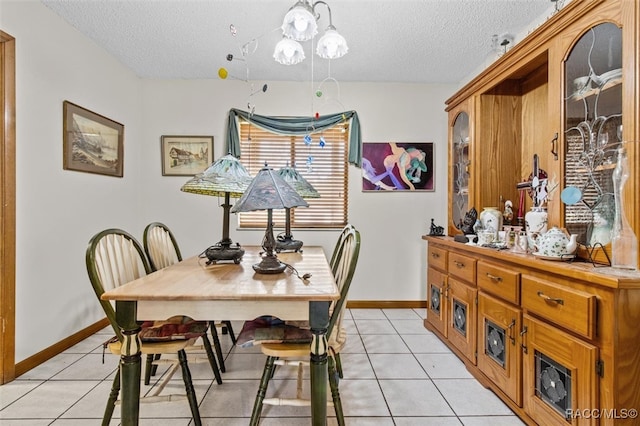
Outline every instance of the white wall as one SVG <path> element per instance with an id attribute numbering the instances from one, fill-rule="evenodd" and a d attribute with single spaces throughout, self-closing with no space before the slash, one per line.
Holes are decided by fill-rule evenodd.
<path id="1" fill-rule="evenodd" d="M 0 29 L 17 38 L 17 189 L 16 362 L 23 360 L 102 318 L 102 313 L 89 284 L 83 259 L 89 237 L 107 227 L 122 227 L 141 239 L 143 227 L 150 221 L 163 221 L 175 231 L 185 256 L 195 254 L 220 239 L 222 214 L 218 199 L 180 192 L 187 178 L 161 176 L 160 136 L 180 134 L 215 136 L 214 158 L 223 155 L 226 114 L 231 107 L 246 109 L 250 88 L 246 82 L 215 79 L 194 81 L 139 80 L 113 58 L 38 2 L 1 1 L 0 6 Z M 362 193 L 360 170 L 349 166 L 349 220 L 361 231 L 363 244 L 358 268 L 349 297 L 353 300 L 425 300 L 425 245 L 420 236 L 428 232 L 431 218 L 438 224 L 446 225 L 447 199 L 447 121 L 443 101 L 455 91 L 456 86 L 353 83 L 340 83 L 340 104 L 311 106 L 311 84 L 270 82 L 268 92 L 252 97 L 257 113 L 268 115 L 305 115 L 355 109 L 361 119 L 363 142 L 435 142 L 436 192 L 415 193 Z M 125 124 L 124 179 L 62 170 L 62 101 L 68 100 Z M 338 231 L 294 231 L 294 236 L 309 245 L 322 244 L 330 254 Z M 231 238 L 243 244 L 259 244 L 263 231 L 237 231 L 232 225 Z"/>
<path id="2" fill-rule="evenodd" d="M 360 230 L 362 238 L 361 256 L 350 293 L 350 300 L 425 300 L 425 243 L 420 237 L 429 231 L 430 219 L 434 217 L 436 224 L 445 225 L 447 210 L 447 117 L 444 111 L 444 102 L 454 88 L 440 85 L 340 83 L 340 104 L 319 105 L 317 109 L 322 113 L 356 110 L 361 121 L 362 137 L 364 142 L 434 142 L 436 182 L 436 192 L 396 193 L 361 192 L 361 169 L 349 166 L 349 221 Z M 143 103 L 144 161 L 140 164 L 144 206 L 140 207 L 144 224 L 157 219 L 170 226 L 177 235 L 184 255 L 197 254 L 221 238 L 222 210 L 219 199 L 180 192 L 180 188 L 188 177 L 161 177 L 160 135 L 214 135 L 214 158 L 224 155 L 225 127 L 228 110 L 233 107 L 245 109 L 251 88 L 248 83 L 229 80 L 182 81 L 146 80 L 142 82 Z M 258 114 L 279 116 L 311 115 L 311 87 L 309 83 L 268 82 L 268 91 L 250 98 Z M 293 230 L 294 237 L 309 245 L 323 245 L 326 253 L 331 253 L 338 231 L 315 231 Z M 236 217 L 232 215 L 231 239 L 245 245 L 260 243 L 264 231 L 240 231 L 234 228 Z"/>
<path id="3" fill-rule="evenodd" d="M 0 6 L 0 28 L 16 38 L 16 117 L 17 157 L 16 334 L 16 362 L 20 361 L 61 340 L 105 316 L 88 281 L 84 260 L 85 250 L 90 237 L 103 228 L 114 226 L 130 229 L 138 225 L 137 199 L 139 193 L 141 121 L 140 83 L 133 73 L 38 2 L 15 2 L 3 0 Z M 62 106 L 65 99 L 125 125 L 124 178 L 119 178 L 62 170 Z"/>

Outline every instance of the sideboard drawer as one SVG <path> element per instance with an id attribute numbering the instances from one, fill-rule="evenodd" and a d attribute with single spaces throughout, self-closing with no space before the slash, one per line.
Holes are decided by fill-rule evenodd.
<path id="1" fill-rule="evenodd" d="M 546 281 L 522 275 L 522 307 L 527 310 L 545 319 L 588 338 L 593 338 L 595 334 L 596 308 L 596 295 L 562 286 Z"/>
<path id="2" fill-rule="evenodd" d="M 503 268 L 490 263 L 480 261 L 477 266 L 477 286 L 481 289 L 514 304 L 519 304 L 520 294 L 520 274 L 513 270 Z"/>
<path id="3" fill-rule="evenodd" d="M 451 252 L 448 253 L 448 270 L 449 274 L 467 282 L 475 285 L 476 259 L 466 256 Z"/>
<path id="4" fill-rule="evenodd" d="M 447 263 L 447 250 L 437 247 L 429 245 L 428 250 L 427 258 L 427 262 L 428 266 L 438 269 L 442 271 L 446 271 Z"/>

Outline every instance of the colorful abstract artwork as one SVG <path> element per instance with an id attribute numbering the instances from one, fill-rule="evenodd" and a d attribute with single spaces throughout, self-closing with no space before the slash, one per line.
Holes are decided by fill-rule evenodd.
<path id="1" fill-rule="evenodd" d="M 365 142 L 363 146 L 362 173 L 362 191 L 434 191 L 435 187 L 433 166 L 434 148 L 432 142 L 421 143 L 375 142 L 377 143 Z"/>

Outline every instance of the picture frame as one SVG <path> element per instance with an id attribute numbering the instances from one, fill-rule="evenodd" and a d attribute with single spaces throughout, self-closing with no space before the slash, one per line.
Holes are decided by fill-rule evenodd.
<path id="1" fill-rule="evenodd" d="M 213 152 L 214 136 L 173 135 L 162 135 L 161 140 L 162 176 L 193 176 L 203 172 L 213 161 Z"/>
<path id="2" fill-rule="evenodd" d="M 124 145 L 124 125 L 66 100 L 63 103 L 63 169 L 119 177 L 123 177 Z"/>
<path id="3" fill-rule="evenodd" d="M 406 142 L 363 142 L 362 171 L 362 192 L 372 192 L 435 191 L 434 154 L 434 142 L 428 142 L 410 143 Z"/>

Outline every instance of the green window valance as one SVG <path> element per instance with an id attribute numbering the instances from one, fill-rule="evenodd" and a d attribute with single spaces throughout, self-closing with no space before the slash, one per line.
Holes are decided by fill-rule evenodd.
<path id="1" fill-rule="evenodd" d="M 272 117 L 253 114 L 236 109 L 230 109 L 227 126 L 226 152 L 231 154 L 238 158 L 241 158 L 240 142 L 237 117 L 240 117 L 265 130 L 286 135 L 304 135 L 314 133 L 331 127 L 341 122 L 352 120 L 349 129 L 349 143 L 348 162 L 361 168 L 362 160 L 362 150 L 360 126 L 358 115 L 355 111 L 348 111 L 327 115 L 322 115 L 317 118 L 311 117 Z"/>

